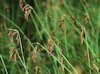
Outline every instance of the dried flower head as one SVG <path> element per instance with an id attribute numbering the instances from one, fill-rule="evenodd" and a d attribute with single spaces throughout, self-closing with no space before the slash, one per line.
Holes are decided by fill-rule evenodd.
<path id="1" fill-rule="evenodd" d="M 12 44 L 13 42 L 13 38 L 16 33 L 17 32 L 12 32 L 10 29 L 8 35 L 11 41 Z"/>
<path id="2" fill-rule="evenodd" d="M 18 56 L 19 54 L 17 48 L 16 50 L 15 48 L 15 52 Z"/>
<path id="3" fill-rule="evenodd" d="M 61 26 L 64 22 L 64 18 L 62 16 L 59 20 L 58 26 L 59 24 L 60 28 Z"/>
<path id="4" fill-rule="evenodd" d="M 85 36 L 84 29 L 85 28 L 81 28 L 81 32 L 80 36 L 81 40 L 81 44 L 83 44 Z"/>
<path id="5" fill-rule="evenodd" d="M 25 12 L 24 16 L 28 23 L 28 18 L 31 13 L 31 10 L 33 10 L 33 6 L 32 8 L 31 6 L 27 4 L 27 5 L 24 6 L 22 10 L 22 11 L 26 11 Z"/>
<path id="6" fill-rule="evenodd" d="M 36 45 L 34 50 L 32 52 L 32 56 L 33 62 L 36 62 L 37 54 L 37 45 Z"/>
<path id="7" fill-rule="evenodd" d="M 92 61 L 93 69 L 96 69 L 98 72 L 98 74 L 100 73 L 99 71 L 99 67 L 97 67 L 97 65 L 93 62 L 95 61 Z"/>
<path id="8" fill-rule="evenodd" d="M 22 1 L 24 0 L 19 0 L 19 6 L 21 9 L 22 11 L 23 8 L 26 4 L 27 3 Z"/>
<path id="9" fill-rule="evenodd" d="M 85 12 L 86 19 L 85 17 L 85 23 L 87 24 L 89 22 L 90 18 Z"/>
<path id="10" fill-rule="evenodd" d="M 17 43 L 19 44 L 20 43 L 19 40 L 19 34 L 18 30 L 14 29 L 8 29 L 9 31 L 8 35 L 11 41 L 12 44 L 13 42 L 14 36 L 17 35 L 16 38 Z"/>
<path id="11" fill-rule="evenodd" d="M 17 62 L 17 58 L 16 54 L 14 54 L 14 58 L 13 58 L 15 62 L 16 65 Z"/>
<path id="12" fill-rule="evenodd" d="M 58 24 L 61 30 L 64 32 L 66 31 L 66 27 L 64 23 L 64 17 L 63 16 L 59 19 L 59 23 Z"/>
<path id="13" fill-rule="evenodd" d="M 10 49 L 9 54 L 10 54 L 9 59 L 10 62 L 12 59 L 15 61 L 15 65 L 17 62 L 17 58 L 16 53 L 17 49 L 16 49 L 13 47 L 8 48 Z M 14 53 L 15 51 L 15 55 Z M 18 53 L 19 52 L 17 52 L 17 53 Z M 14 55 L 14 56 L 13 57 L 13 55 Z"/>
<path id="14" fill-rule="evenodd" d="M 25 2 L 26 1 L 20 0 L 19 3 L 19 5 L 22 11 L 25 11 L 24 16 L 27 22 L 28 22 L 28 18 L 31 13 L 31 10 L 33 10 L 33 7 L 32 7 Z"/>
<path id="15" fill-rule="evenodd" d="M 55 53 L 53 53 L 54 46 L 55 46 L 53 42 L 51 41 L 54 40 L 52 35 L 52 40 L 49 38 L 48 37 L 47 48 L 50 53 L 50 55 L 55 55 Z"/>
<path id="16" fill-rule="evenodd" d="M 10 61 L 11 61 L 13 57 L 13 53 L 14 47 L 10 47 L 9 50 L 10 48 L 9 55 L 10 53 L 9 60 Z"/>

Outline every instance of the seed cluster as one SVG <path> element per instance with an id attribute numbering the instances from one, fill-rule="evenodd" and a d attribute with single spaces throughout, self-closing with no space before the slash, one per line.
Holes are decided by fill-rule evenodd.
<path id="1" fill-rule="evenodd" d="M 17 62 L 17 56 L 15 55 L 19 54 L 15 52 L 17 51 L 18 53 L 17 49 L 16 49 L 13 47 L 8 48 L 10 49 L 9 54 L 10 54 L 9 59 L 10 62 L 12 59 L 15 61 L 15 65 Z M 15 53 L 15 54 L 14 55 L 14 53 Z"/>
<path id="2" fill-rule="evenodd" d="M 22 0 L 19 1 L 19 5 L 21 9 L 21 10 L 25 12 L 24 15 L 25 18 L 28 23 L 29 14 L 30 16 L 32 9 L 33 11 L 33 7 L 32 7 L 28 4 L 27 3 L 22 1 Z"/>
<path id="3" fill-rule="evenodd" d="M 66 29 L 66 27 L 64 23 L 64 17 L 62 16 L 59 20 L 58 24 L 61 30 L 65 33 Z"/>
<path id="4" fill-rule="evenodd" d="M 47 48 L 50 53 L 50 55 L 55 55 L 55 52 L 54 54 L 53 50 L 55 46 L 53 42 L 51 41 L 54 40 L 52 35 L 52 40 L 49 38 L 48 37 Z"/>
<path id="5" fill-rule="evenodd" d="M 85 31 L 85 28 L 78 25 L 77 24 L 74 18 L 70 15 L 70 16 L 74 23 L 74 26 L 80 30 L 82 32 L 80 34 L 81 44 L 83 44 L 85 36 L 84 29 Z"/>
<path id="6" fill-rule="evenodd" d="M 37 45 L 36 45 L 34 50 L 32 52 L 32 56 L 33 62 L 36 62 L 37 54 Z"/>
<path id="7" fill-rule="evenodd" d="M 17 35 L 16 38 L 17 44 L 19 44 L 20 43 L 19 38 L 19 34 L 18 30 L 14 29 L 8 29 L 9 31 L 8 35 L 10 39 L 11 43 L 12 44 L 14 40 L 14 36 Z"/>

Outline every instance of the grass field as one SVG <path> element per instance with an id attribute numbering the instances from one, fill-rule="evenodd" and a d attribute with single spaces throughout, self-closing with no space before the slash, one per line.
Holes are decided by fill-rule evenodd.
<path id="1" fill-rule="evenodd" d="M 100 74 L 100 22 L 100 0 L 1 0 L 0 3 L 0 74 Z"/>

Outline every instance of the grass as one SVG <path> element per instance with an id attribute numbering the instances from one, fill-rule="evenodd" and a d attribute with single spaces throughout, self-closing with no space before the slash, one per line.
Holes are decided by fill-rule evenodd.
<path id="1" fill-rule="evenodd" d="M 100 5 L 99 7 L 100 1 L 98 0 L 93 0 L 89 1 L 81 0 L 84 2 L 82 2 L 78 0 L 77 1 L 71 0 L 73 1 L 67 0 L 69 1 L 63 0 L 43 0 L 45 1 L 37 0 L 32 1 L 34 0 L 26 1 L 28 0 L 11 1 L 3 0 L 1 5 L 0 6 L 0 35 L 0 42 L 1 40 L 0 47 L 0 73 L 5 74 L 53 74 L 99 74 L 100 72 L 99 66 L 100 60 L 99 51 L 100 53 L 99 46 L 100 48 L 99 38 L 100 32 L 99 34 L 100 25 L 99 27 L 100 15 Z M 23 1 L 32 6 L 24 6 L 24 11 L 22 12 L 20 7 L 19 6 L 19 1 Z M 14 48 L 12 54 L 10 52 L 12 46 Z M 7 33 L 9 33 L 9 29 L 11 29 L 12 30 L 10 34 Z M 62 16 L 63 20 L 60 20 Z M 11 41 L 12 37 L 13 39 L 11 44 Z M 37 51 L 35 47 L 35 46 L 37 46 Z M 18 35 L 18 39 L 16 39 L 17 37 Z M 18 55 L 15 57 L 13 56 Z M 8 60 L 11 59 L 11 61 Z M 34 54 L 31 53 L 33 52 Z"/>

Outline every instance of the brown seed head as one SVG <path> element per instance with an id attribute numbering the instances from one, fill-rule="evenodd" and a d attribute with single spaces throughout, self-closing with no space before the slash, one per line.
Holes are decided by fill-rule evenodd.
<path id="1" fill-rule="evenodd" d="M 22 0 L 20 0 L 19 3 L 19 5 L 22 11 L 25 11 L 24 16 L 27 22 L 28 22 L 28 18 L 31 13 L 31 10 L 33 10 L 33 7 L 32 7 Z"/>
<path id="2" fill-rule="evenodd" d="M 10 61 L 11 61 L 13 57 L 13 53 L 14 47 L 10 47 L 9 50 L 10 48 L 9 55 L 10 53 L 9 60 Z"/>
<path id="3" fill-rule="evenodd" d="M 23 8 L 26 4 L 27 3 L 22 1 L 24 0 L 19 0 L 19 6 L 21 9 L 22 11 Z"/>
<path id="4" fill-rule="evenodd" d="M 31 10 L 33 10 L 33 6 L 32 8 L 31 6 L 27 4 L 27 5 L 24 6 L 22 10 L 22 11 L 26 11 L 25 12 L 24 16 L 28 23 L 28 18 L 31 13 Z"/>
<path id="5" fill-rule="evenodd" d="M 87 24 L 89 22 L 90 18 L 87 14 L 85 14 L 86 18 L 85 19 L 85 23 Z"/>
<path id="6" fill-rule="evenodd" d="M 66 27 L 64 23 L 64 17 L 61 17 L 59 20 L 58 24 L 61 30 L 64 32 L 66 31 Z"/>
<path id="7" fill-rule="evenodd" d="M 53 53 L 54 45 L 55 44 L 51 41 L 54 40 L 52 35 L 52 40 L 49 38 L 48 37 L 47 48 L 50 53 L 50 55 L 55 55 L 55 53 Z"/>
<path id="8" fill-rule="evenodd" d="M 14 54 L 14 58 L 15 64 L 17 63 L 17 59 L 16 54 Z"/>
<path id="9" fill-rule="evenodd" d="M 80 39 L 81 37 L 81 44 L 83 44 L 85 36 L 84 29 L 83 27 L 81 30 Z"/>
<path id="10" fill-rule="evenodd" d="M 19 31 L 15 29 L 8 29 L 9 31 L 8 35 L 11 41 L 12 44 L 13 42 L 14 36 L 17 35 L 16 38 L 17 44 L 21 43 L 20 42 L 19 39 Z"/>
<path id="11" fill-rule="evenodd" d="M 32 56 L 33 62 L 36 62 L 37 54 L 37 45 L 36 45 L 34 50 L 32 52 Z"/>
<path id="12" fill-rule="evenodd" d="M 92 61 L 93 68 L 97 70 L 98 72 L 99 70 L 99 66 L 98 68 L 94 61 Z"/>

